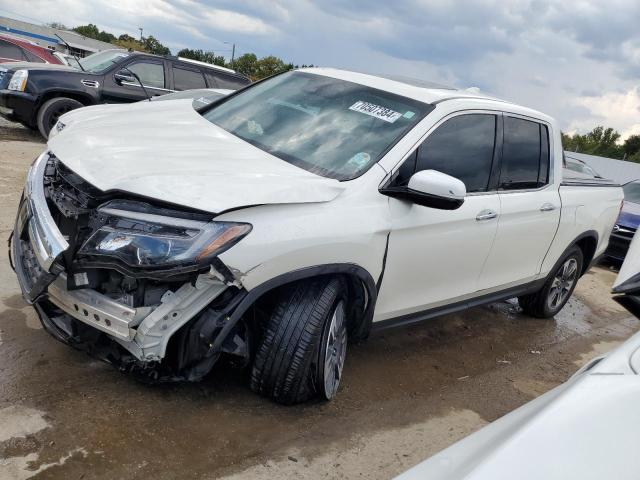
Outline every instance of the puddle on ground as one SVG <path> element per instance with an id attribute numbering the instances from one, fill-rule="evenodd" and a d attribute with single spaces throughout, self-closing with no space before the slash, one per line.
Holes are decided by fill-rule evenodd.
<path id="1" fill-rule="evenodd" d="M 559 333 L 569 332 L 583 335 L 591 331 L 593 327 L 589 319 L 592 314 L 592 310 L 583 302 L 574 296 L 573 296 L 559 313 L 554 317 Z"/>
<path id="2" fill-rule="evenodd" d="M 50 468 L 63 465 L 74 456 L 80 456 L 85 459 L 89 453 L 83 448 L 75 448 L 55 462 L 48 463 L 44 463 L 36 467 L 33 465 L 38 462 L 39 453 L 30 453 L 24 456 L 19 456 L 0 459 L 0 478 L 15 480 L 26 480 L 32 478 Z"/>
<path id="3" fill-rule="evenodd" d="M 11 406 L 0 409 L 0 443 L 13 438 L 23 438 L 36 433 L 50 426 L 44 417 L 44 413 L 35 409 L 18 405 L 11 405 Z"/>

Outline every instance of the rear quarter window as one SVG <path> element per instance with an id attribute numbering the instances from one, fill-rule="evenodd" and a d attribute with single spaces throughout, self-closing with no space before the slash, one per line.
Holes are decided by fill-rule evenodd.
<path id="1" fill-rule="evenodd" d="M 537 188 L 544 186 L 548 182 L 549 160 L 549 144 L 547 127 L 537 122 L 509 116 L 504 116 L 504 135 L 503 152 L 500 176 L 500 189 L 505 190 L 513 190 Z"/>

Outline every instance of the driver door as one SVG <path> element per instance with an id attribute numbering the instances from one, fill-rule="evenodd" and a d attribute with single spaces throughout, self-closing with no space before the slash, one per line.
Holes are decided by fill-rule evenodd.
<path id="1" fill-rule="evenodd" d="M 389 199 L 392 221 L 384 275 L 376 306 L 375 322 L 411 314 L 460 300 L 478 291 L 478 280 L 495 238 L 500 210 L 500 199 L 495 189 L 497 156 L 501 150 L 501 119 L 496 113 L 473 113 L 459 112 L 445 119 L 404 162 L 395 174 L 394 182 L 407 182 L 413 173 L 420 170 L 433 169 L 460 179 L 465 183 L 467 194 L 463 205 L 455 210 L 440 210 L 393 198 Z"/>
<path id="2" fill-rule="evenodd" d="M 147 99 L 145 93 L 137 80 L 130 75 L 122 66 L 115 69 L 105 76 L 105 84 L 103 90 L 103 100 L 107 103 L 128 103 Z M 138 75 L 150 97 L 166 94 L 172 90 L 167 89 L 167 77 L 163 60 L 146 58 L 131 61 L 125 67 Z M 124 79 L 127 75 L 131 78 Z"/>

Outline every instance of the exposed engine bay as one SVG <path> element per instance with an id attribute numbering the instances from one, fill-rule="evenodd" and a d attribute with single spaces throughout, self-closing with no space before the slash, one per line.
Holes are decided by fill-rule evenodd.
<path id="1" fill-rule="evenodd" d="M 149 381 L 198 380 L 207 373 L 222 354 L 230 354 L 240 365 L 249 362 L 250 329 L 245 321 L 230 315 L 247 294 L 240 282 L 216 256 L 249 233 L 251 225 L 214 221 L 211 214 L 186 210 L 118 192 L 103 192 L 89 184 L 49 153 L 42 178 L 48 211 L 68 246 L 55 260 L 47 273 L 38 266 L 38 253 L 29 237 L 37 234 L 31 225 L 17 225 L 14 232 L 12 256 L 17 269 L 30 279 L 32 290 L 41 282 L 44 286 L 33 300 L 45 328 L 55 337 Z M 30 201 L 24 200 L 19 218 L 33 217 Z"/>

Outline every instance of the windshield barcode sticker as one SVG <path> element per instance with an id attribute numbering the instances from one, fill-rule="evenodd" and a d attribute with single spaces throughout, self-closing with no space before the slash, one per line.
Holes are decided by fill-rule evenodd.
<path id="1" fill-rule="evenodd" d="M 363 101 L 357 101 L 348 109 L 358 112 L 380 119 L 389 123 L 393 123 L 402 116 L 402 114 L 387 108 Z"/>

